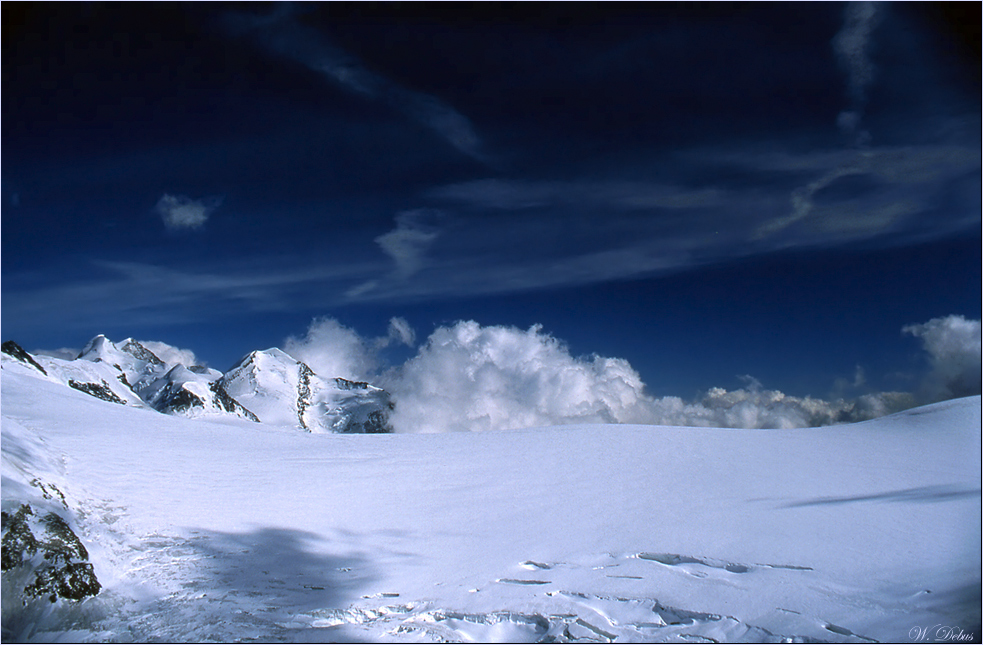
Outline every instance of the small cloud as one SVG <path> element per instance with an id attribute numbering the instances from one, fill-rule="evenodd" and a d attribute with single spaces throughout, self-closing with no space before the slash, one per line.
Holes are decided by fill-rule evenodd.
<path id="1" fill-rule="evenodd" d="M 442 212 L 432 209 L 417 209 L 399 212 L 395 218 L 396 228 L 376 238 L 375 242 L 396 264 L 389 278 L 403 283 L 421 270 L 426 265 L 425 254 L 441 232 L 436 223 L 442 216 Z M 359 284 L 349 289 L 346 293 L 347 298 L 359 298 L 382 287 L 380 280 L 374 279 Z"/>
<path id="2" fill-rule="evenodd" d="M 854 378 L 852 386 L 856 388 L 863 387 L 866 383 L 866 378 L 865 371 L 862 366 L 858 364 L 855 368 Z"/>
<path id="3" fill-rule="evenodd" d="M 412 347 L 415 343 L 415 332 L 408 322 L 403 317 L 394 317 L 390 319 L 389 324 L 387 340 L 391 342 L 394 341 L 399 342 L 407 346 Z"/>
<path id="4" fill-rule="evenodd" d="M 141 341 L 139 343 L 163 361 L 169 365 L 180 364 L 187 366 L 202 365 L 198 360 L 192 350 L 179 348 L 159 341 Z"/>
<path id="5" fill-rule="evenodd" d="M 199 229 L 205 224 L 213 212 L 220 204 L 221 199 L 209 198 L 196 200 L 186 196 L 165 194 L 158 201 L 155 208 L 168 230 Z"/>
<path id="6" fill-rule="evenodd" d="M 441 214 L 437 211 L 429 209 L 417 209 L 402 212 L 396 215 L 396 228 L 389 232 L 374 239 L 384 252 L 395 261 L 397 277 L 405 279 L 418 272 L 424 264 L 424 254 L 438 236 L 440 232 L 434 224 Z"/>

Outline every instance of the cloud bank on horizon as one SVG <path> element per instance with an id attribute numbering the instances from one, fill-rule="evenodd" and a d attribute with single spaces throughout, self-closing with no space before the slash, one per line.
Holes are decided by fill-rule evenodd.
<path id="1" fill-rule="evenodd" d="M 956 315 L 904 327 L 903 333 L 919 337 L 931 363 L 916 392 L 877 392 L 833 399 L 798 397 L 767 389 L 751 376 L 743 377 L 747 386 L 736 390 L 714 387 L 690 402 L 676 396 L 653 397 L 639 375 L 625 359 L 597 356 L 574 357 L 564 343 L 535 325 L 527 329 L 465 321 L 437 328 L 404 364 L 386 367 L 378 352 L 392 341 L 412 346 L 415 334 L 403 318 L 392 318 L 388 336 L 369 340 L 331 318 L 315 318 L 304 337 L 288 337 L 283 350 L 324 376 L 372 381 L 390 391 L 397 405 L 391 421 L 397 432 L 497 431 L 520 428 L 587 423 L 624 423 L 687 426 L 750 428 L 797 428 L 871 419 L 925 403 L 980 393 L 981 322 Z M 853 387 L 864 385 L 863 369 L 858 366 Z"/>
<path id="2" fill-rule="evenodd" d="M 903 329 L 921 338 L 933 364 L 918 393 L 880 392 L 833 400 L 793 396 L 765 388 L 753 377 L 745 376 L 746 386 L 735 391 L 714 387 L 692 402 L 675 396 L 657 398 L 649 394 L 640 376 L 624 358 L 573 357 L 564 344 L 535 325 L 527 330 L 501 326 L 483 326 L 471 320 L 436 329 L 408 362 L 382 375 L 380 381 L 392 393 L 397 404 L 392 422 L 397 431 L 425 431 L 430 432 L 492 430 L 583 423 L 634 423 L 680 426 L 755 428 L 796 428 L 870 419 L 920 404 L 980 393 L 980 322 L 952 315 Z"/>
<path id="3" fill-rule="evenodd" d="M 902 333 L 920 338 L 928 363 L 914 392 L 874 392 L 828 399 L 793 396 L 767 389 L 753 376 L 743 376 L 746 386 L 732 391 L 715 386 L 689 402 L 678 396 L 654 397 L 627 360 L 596 355 L 574 357 L 565 344 L 536 325 L 527 329 L 465 321 L 437 328 L 406 362 L 392 367 L 380 357 L 380 351 L 394 343 L 414 347 L 415 333 L 404 318 L 391 318 L 387 335 L 371 339 L 329 317 L 314 318 L 304 336 L 284 339 L 283 350 L 322 376 L 372 382 L 390 391 L 396 404 L 391 423 L 397 432 L 428 432 L 493 431 L 573 424 L 640 424 L 707 427 L 792 429 L 872 419 L 922 404 L 981 394 L 981 321 L 953 315 L 903 327 Z M 156 341 L 138 341 L 167 363 L 198 364 L 194 352 Z M 34 353 L 72 360 L 79 351 L 64 348 Z M 864 386 L 864 370 L 858 365 L 852 385 L 854 389 Z"/>

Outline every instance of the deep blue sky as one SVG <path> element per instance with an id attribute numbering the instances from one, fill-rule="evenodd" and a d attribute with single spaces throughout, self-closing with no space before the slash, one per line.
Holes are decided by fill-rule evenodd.
<path id="1" fill-rule="evenodd" d="M 466 319 L 525 327 L 538 322 L 578 353 L 628 358 L 655 394 L 691 395 L 710 386 L 737 387 L 744 373 L 791 394 L 825 395 L 860 364 L 874 389 L 903 389 L 920 359 L 918 340 L 901 334 L 902 326 L 952 314 L 980 318 L 981 254 L 980 5 L 709 3 L 450 5 L 6 3 L 2 6 L 2 335 L 31 348 L 79 347 L 96 334 L 159 340 L 190 349 L 221 370 L 245 353 L 302 333 L 314 316 L 332 316 L 367 336 L 384 335 L 390 316 L 404 316 L 423 339 L 438 325 Z"/>

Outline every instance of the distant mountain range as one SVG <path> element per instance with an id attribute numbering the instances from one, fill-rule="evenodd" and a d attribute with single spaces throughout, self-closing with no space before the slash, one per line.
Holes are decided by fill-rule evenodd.
<path id="1" fill-rule="evenodd" d="M 13 360 L 36 372 L 38 377 L 59 383 L 113 403 L 136 407 L 148 407 L 162 413 L 189 417 L 224 416 L 283 426 L 292 426 L 315 433 L 392 433 L 389 419 L 393 404 L 387 391 L 367 383 L 318 375 L 307 365 L 277 348 L 250 352 L 225 374 L 203 366 L 164 361 L 139 342 L 129 338 L 117 344 L 99 334 L 89 342 L 75 359 L 69 360 L 31 354 L 11 340 L 2 344 L 3 361 Z"/>

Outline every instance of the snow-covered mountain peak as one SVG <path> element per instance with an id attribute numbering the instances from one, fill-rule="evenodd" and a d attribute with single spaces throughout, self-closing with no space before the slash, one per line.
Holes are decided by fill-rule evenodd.
<path id="1" fill-rule="evenodd" d="M 279 425 L 297 425 L 311 432 L 373 433 L 378 432 L 392 432 L 387 422 L 392 406 L 388 393 L 367 383 L 336 379 L 324 379 L 304 363 L 275 347 L 249 353 L 218 381 L 230 395 L 256 414 L 262 421 Z"/>
<path id="2" fill-rule="evenodd" d="M 120 352 L 113 342 L 108 339 L 105 335 L 99 334 L 91 339 L 83 348 L 77 357 L 77 359 L 89 360 L 95 362 L 98 360 L 105 360 L 109 356 L 117 356 Z"/>
<path id="3" fill-rule="evenodd" d="M 244 369 L 265 370 L 281 370 L 289 366 L 295 366 L 300 362 L 285 352 L 276 347 L 272 347 L 265 350 L 255 350 L 245 355 L 228 373 Z"/>
<path id="4" fill-rule="evenodd" d="M 295 425 L 300 423 L 297 402 L 299 389 L 304 371 L 300 368 L 302 364 L 276 347 L 265 350 L 256 350 L 246 355 L 219 380 L 225 391 L 255 413 L 265 422 L 281 425 Z"/>

